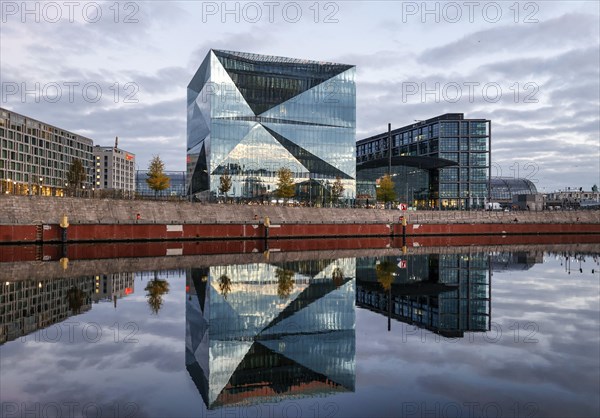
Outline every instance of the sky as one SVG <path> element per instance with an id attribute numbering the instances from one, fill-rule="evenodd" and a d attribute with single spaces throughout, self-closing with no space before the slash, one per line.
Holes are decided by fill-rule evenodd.
<path id="1" fill-rule="evenodd" d="M 600 182 L 600 11 L 599 2 L 552 1 L 518 2 L 307 1 L 208 2 L 202 1 L 168 2 L 155 1 L 91 2 L 76 1 L 26 2 L 1 0 L 0 5 L 0 106 L 91 138 L 98 145 L 112 145 L 118 135 L 119 147 L 136 154 L 138 169 L 146 169 L 153 155 L 159 155 L 169 170 L 185 170 L 186 144 L 186 87 L 211 48 L 356 65 L 357 107 L 356 139 L 384 132 L 390 122 L 396 128 L 448 112 L 464 113 L 467 118 L 489 118 L 492 122 L 492 176 L 497 177 L 522 177 L 533 181 L 541 193 L 571 187 L 589 189 Z"/>

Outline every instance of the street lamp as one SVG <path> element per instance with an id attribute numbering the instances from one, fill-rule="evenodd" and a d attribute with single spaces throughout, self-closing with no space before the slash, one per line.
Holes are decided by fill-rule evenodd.
<path id="1" fill-rule="evenodd" d="M 43 179 L 43 177 L 39 177 L 39 194 L 41 197 L 42 193 Z"/>
<path id="2" fill-rule="evenodd" d="M 13 194 L 17 195 L 16 194 L 16 181 L 13 181 Z"/>

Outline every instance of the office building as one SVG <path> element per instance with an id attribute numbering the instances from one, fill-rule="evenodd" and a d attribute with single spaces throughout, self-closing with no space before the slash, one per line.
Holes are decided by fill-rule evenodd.
<path id="1" fill-rule="evenodd" d="M 397 257 L 365 258 L 357 259 L 357 279 L 356 303 L 358 307 L 369 309 L 382 315 L 388 317 L 388 327 L 392 328 L 391 319 L 424 329 L 446 337 L 462 338 L 465 332 L 484 332 L 490 330 L 491 320 L 491 281 L 490 256 L 486 253 L 472 253 L 468 254 L 423 254 L 406 256 L 399 262 Z"/>
<path id="2" fill-rule="evenodd" d="M 44 122 L 39 121 L 6 109 L 0 108 L 0 193 L 9 194 L 54 196 L 63 196 L 67 185 L 67 174 L 74 158 L 82 161 L 87 177 L 81 186 L 89 188 L 92 186 L 92 140 Z"/>
<path id="3" fill-rule="evenodd" d="M 3 283 L 0 287 L 0 344 L 19 338 L 61 322 L 74 315 L 86 312 L 91 309 L 93 286 L 93 276 L 84 276 L 86 277 L 61 278 L 42 280 L 21 280 Z M 36 341 L 46 341 L 51 337 L 36 336 Z M 57 336 L 56 329 L 50 335 Z"/>
<path id="4" fill-rule="evenodd" d="M 394 183 L 398 201 L 422 209 L 459 209 L 482 208 L 489 199 L 490 160 L 491 152 L 491 121 L 483 119 L 465 119 L 463 113 L 449 113 L 399 128 L 359 140 L 356 145 L 357 181 L 357 198 L 375 200 L 377 183 L 385 174 L 390 174 Z"/>
<path id="5" fill-rule="evenodd" d="M 95 166 L 94 169 L 94 189 L 101 189 L 117 190 L 129 192 L 135 191 L 135 155 L 127 151 L 117 148 L 117 140 L 114 147 L 102 146 L 93 146 L 93 154 Z"/>
<path id="6" fill-rule="evenodd" d="M 130 295 L 134 293 L 134 273 L 130 272 L 123 272 L 120 273 L 96 275 L 94 278 L 94 291 L 92 295 L 92 300 L 95 304 L 101 301 L 110 301 L 116 306 L 117 300 Z"/>
<path id="7" fill-rule="evenodd" d="M 187 117 L 187 174 L 188 190 L 196 196 L 219 196 L 220 177 L 227 173 L 233 180 L 228 196 L 255 199 L 269 197 L 276 188 L 278 170 L 285 167 L 292 171 L 296 183 L 311 181 L 319 188 L 331 187 L 336 178 L 340 178 L 344 186 L 344 198 L 353 198 L 355 194 L 355 120 L 356 116 L 355 83 L 355 66 L 348 65 L 211 49 L 188 86 Z"/>

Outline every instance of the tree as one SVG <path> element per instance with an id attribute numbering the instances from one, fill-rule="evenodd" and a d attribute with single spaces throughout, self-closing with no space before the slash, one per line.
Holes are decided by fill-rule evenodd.
<path id="1" fill-rule="evenodd" d="M 293 175 L 290 169 L 286 168 L 280 168 L 277 173 L 278 178 L 277 181 L 277 189 L 275 190 L 275 194 L 278 198 L 287 199 L 291 198 L 295 196 L 295 184 L 293 179 Z"/>
<path id="2" fill-rule="evenodd" d="M 85 302 L 85 294 L 82 290 L 77 287 L 73 286 L 68 290 L 66 294 L 69 307 L 73 314 L 80 314 L 81 309 Z"/>
<path id="3" fill-rule="evenodd" d="M 332 274 L 332 278 L 333 282 L 336 287 L 336 288 L 341 286 L 344 282 L 344 278 L 342 270 L 338 267 L 337 267 L 333 270 Z"/>
<path id="4" fill-rule="evenodd" d="M 378 201 L 382 201 L 386 204 L 395 200 L 396 198 L 395 185 L 390 176 L 386 174 L 380 181 L 379 186 L 376 191 L 377 199 Z"/>
<path id="5" fill-rule="evenodd" d="M 163 303 L 163 295 L 169 293 L 169 284 L 166 280 L 160 279 L 155 276 L 155 278 L 149 281 L 145 288 L 148 303 L 151 309 L 152 313 L 157 314 L 161 308 Z"/>
<path id="6" fill-rule="evenodd" d="M 231 280 L 225 273 L 218 278 L 219 289 L 224 299 L 227 299 L 227 296 L 231 290 Z"/>
<path id="7" fill-rule="evenodd" d="M 81 188 L 86 179 L 86 174 L 85 169 L 81 160 L 77 158 L 74 158 L 71 163 L 67 175 L 68 188 L 72 193 Z"/>
<path id="8" fill-rule="evenodd" d="M 221 174 L 220 180 L 219 191 L 223 194 L 225 194 L 225 198 L 227 201 L 227 194 L 231 188 L 232 186 L 232 179 L 227 170 L 222 176 Z"/>
<path id="9" fill-rule="evenodd" d="M 278 281 L 278 296 L 282 299 L 286 299 L 291 293 L 293 289 L 294 285 L 294 279 L 293 281 L 294 271 L 278 268 L 276 269 L 275 275 Z"/>
<path id="10" fill-rule="evenodd" d="M 331 195 L 332 201 L 333 203 L 337 203 L 342 196 L 343 195 L 344 187 L 340 177 L 338 175 L 331 189 Z"/>
<path id="11" fill-rule="evenodd" d="M 394 274 L 396 270 L 396 265 L 392 261 L 385 260 L 376 265 L 376 273 L 377 279 L 380 284 L 385 291 L 390 291 L 391 287 L 394 280 Z"/>
<path id="12" fill-rule="evenodd" d="M 169 188 L 170 186 L 170 178 L 164 174 L 164 164 L 158 155 L 154 155 L 149 165 L 149 170 L 147 174 L 148 177 L 146 181 L 150 189 L 154 190 L 156 196 L 159 192 Z"/>
<path id="13" fill-rule="evenodd" d="M 592 187 L 592 192 L 598 192 L 598 187 L 595 183 Z"/>

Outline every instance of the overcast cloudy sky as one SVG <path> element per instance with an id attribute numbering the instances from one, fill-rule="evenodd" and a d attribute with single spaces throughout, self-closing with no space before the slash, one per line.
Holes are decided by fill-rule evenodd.
<path id="1" fill-rule="evenodd" d="M 551 1 L 547 2 L 362 2 L 358 1 L 310 2 L 147 2 L 38 2 L 0 1 L 0 60 L 1 106 L 92 138 L 96 144 L 110 145 L 118 135 L 120 147 L 137 154 L 139 168 L 144 170 L 153 154 L 159 154 L 170 170 L 185 170 L 186 87 L 210 48 L 233 50 L 357 65 L 357 139 L 386 130 L 389 121 L 395 128 L 447 112 L 464 112 L 467 117 L 491 118 L 493 175 L 531 178 L 542 192 L 570 186 L 589 188 L 595 183 L 600 185 L 600 11 L 598 2 Z"/>

